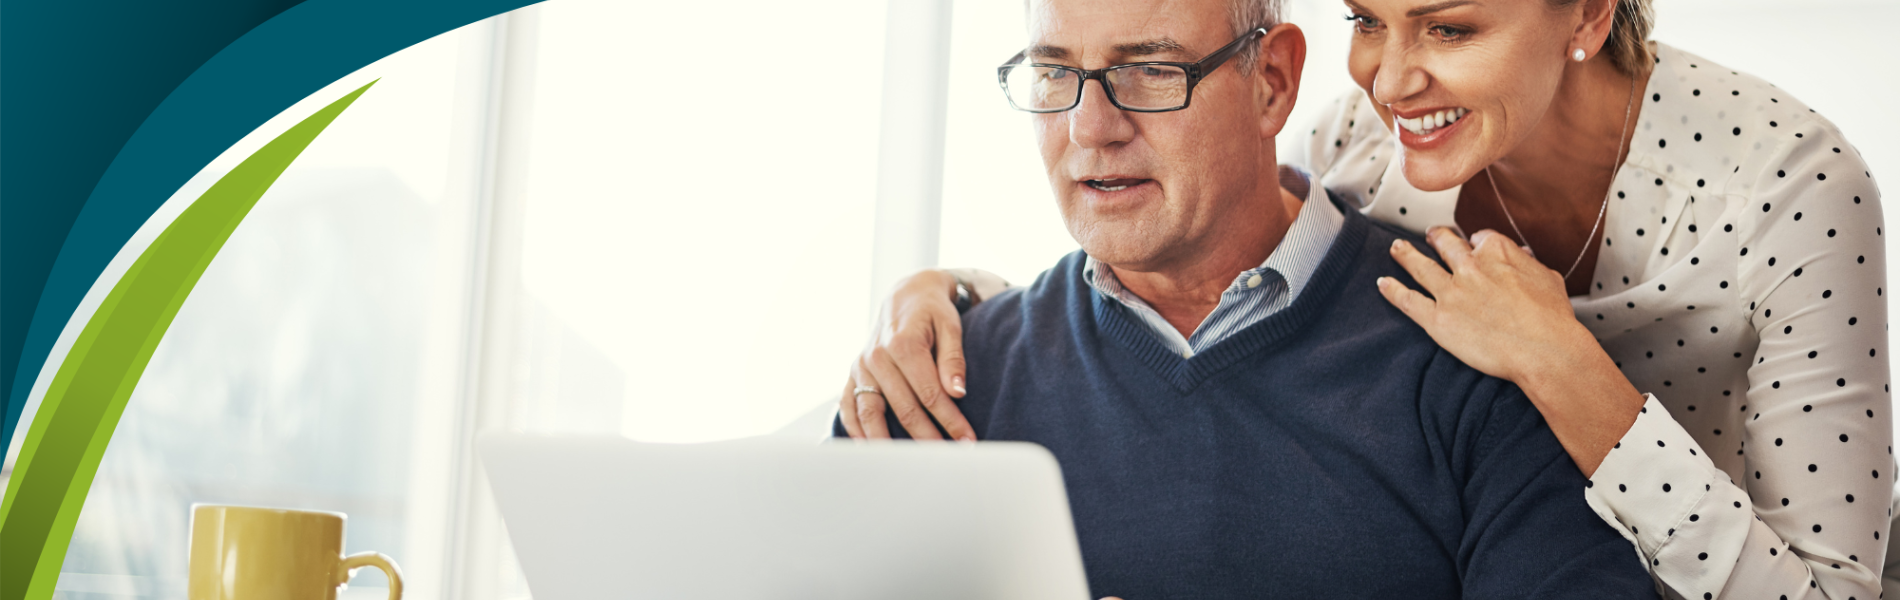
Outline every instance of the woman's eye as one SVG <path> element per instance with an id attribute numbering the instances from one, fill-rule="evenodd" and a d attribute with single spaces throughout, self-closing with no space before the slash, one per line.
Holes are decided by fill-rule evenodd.
<path id="1" fill-rule="evenodd" d="M 1371 33 L 1377 31 L 1383 24 L 1376 18 L 1366 15 L 1354 13 L 1350 13 L 1345 16 L 1346 20 L 1353 22 L 1356 30 L 1362 33 Z"/>
<path id="2" fill-rule="evenodd" d="M 1430 27 L 1429 31 L 1440 41 L 1445 42 L 1451 42 L 1458 41 L 1464 38 L 1469 32 L 1460 28 L 1444 25 Z"/>

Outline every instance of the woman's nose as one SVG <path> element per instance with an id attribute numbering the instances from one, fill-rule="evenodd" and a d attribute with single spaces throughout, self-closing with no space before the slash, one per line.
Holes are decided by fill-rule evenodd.
<path id="1" fill-rule="evenodd" d="M 1393 40 L 1387 43 L 1373 82 L 1373 100 L 1379 104 L 1391 105 L 1424 91 L 1429 85 L 1429 76 L 1416 62 L 1416 50 L 1413 46 Z"/>
<path id="2" fill-rule="evenodd" d="M 1080 103 L 1068 112 L 1071 142 L 1083 148 L 1099 148 L 1126 141 L 1133 137 L 1134 125 L 1126 113 L 1109 101 L 1101 81 L 1084 82 Z"/>

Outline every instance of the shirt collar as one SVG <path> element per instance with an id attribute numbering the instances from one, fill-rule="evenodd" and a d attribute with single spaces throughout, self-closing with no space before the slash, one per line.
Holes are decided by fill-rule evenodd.
<path id="1" fill-rule="evenodd" d="M 1303 206 L 1280 243 L 1259 267 L 1238 274 L 1229 289 L 1244 289 L 1245 281 L 1255 275 L 1271 269 L 1285 279 L 1289 297 L 1297 297 L 1311 279 L 1343 224 L 1344 218 L 1323 187 L 1314 184 L 1311 175 L 1296 166 L 1280 165 L 1279 170 L 1280 186 L 1303 199 Z M 1104 263 L 1088 255 L 1083 273 L 1084 281 L 1107 297 L 1145 307 L 1146 303 L 1124 289 L 1111 269 L 1100 268 Z"/>
<path id="2" fill-rule="evenodd" d="M 1280 170 L 1281 185 L 1304 199 L 1304 205 L 1283 239 L 1261 266 L 1279 273 L 1287 280 L 1289 297 L 1297 297 L 1311 279 L 1327 253 L 1336 235 L 1343 226 L 1344 216 L 1332 202 L 1323 186 L 1312 184 L 1312 176 L 1295 167 L 1283 165 Z"/>

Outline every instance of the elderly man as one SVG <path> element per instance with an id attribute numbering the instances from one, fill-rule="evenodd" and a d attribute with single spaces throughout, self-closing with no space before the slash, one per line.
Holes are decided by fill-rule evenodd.
<path id="1" fill-rule="evenodd" d="M 1033 117 L 1045 167 L 1069 230 L 1082 246 L 1028 287 L 999 294 L 963 316 L 969 380 L 960 408 L 980 438 L 1037 442 L 1061 461 L 1091 588 L 1133 600 L 1272 596 L 1294 598 L 1654 598 L 1654 588 L 1629 544 L 1583 503 L 1584 479 L 1523 393 L 1507 382 L 1485 377 L 1442 350 L 1374 290 L 1377 277 L 1408 278 L 1385 251 L 1406 236 L 1341 208 L 1298 171 L 1278 166 L 1274 141 L 1295 102 L 1305 49 L 1297 27 L 1274 24 L 1270 0 L 1036 0 L 1030 5 L 1031 45 L 999 72 L 1010 102 Z M 840 436 L 858 424 L 846 420 L 833 428 Z M 895 421 L 875 424 L 904 433 Z"/>

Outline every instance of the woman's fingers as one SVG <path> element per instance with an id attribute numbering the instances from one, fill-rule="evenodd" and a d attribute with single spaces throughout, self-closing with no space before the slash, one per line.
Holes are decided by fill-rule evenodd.
<path id="1" fill-rule="evenodd" d="M 1487 229 L 1474 234 L 1471 238 L 1472 249 L 1470 254 L 1480 260 L 1487 260 L 1510 264 L 1516 264 L 1517 255 L 1530 258 L 1529 250 L 1519 245 L 1509 237 L 1495 231 Z"/>
<path id="2" fill-rule="evenodd" d="M 1381 294 L 1405 315 L 1430 333 L 1436 317 L 1437 305 L 1435 301 L 1412 289 L 1392 277 L 1379 277 L 1376 283 Z"/>
<path id="3" fill-rule="evenodd" d="M 1394 242 L 1390 251 L 1394 259 L 1427 291 L 1437 294 L 1440 289 L 1449 282 L 1451 276 L 1438 262 L 1418 251 L 1416 247 L 1401 238 Z"/>
<path id="4" fill-rule="evenodd" d="M 1453 273 L 1461 271 L 1466 264 L 1472 251 L 1472 245 L 1446 227 L 1435 227 L 1427 232 L 1427 242 L 1432 245 Z"/>
<path id="5" fill-rule="evenodd" d="M 853 366 L 853 388 L 840 402 L 840 419 L 853 437 L 882 440 L 891 437 L 884 412 L 888 408 L 913 439 L 930 440 L 943 439 L 936 425 L 940 422 L 953 438 L 974 440 L 973 430 L 949 395 L 962 396 L 964 363 L 961 350 L 960 319 L 950 298 L 957 284 L 953 275 L 937 270 L 923 270 L 901 281 L 879 316 L 878 333 Z M 858 386 L 874 386 L 879 392 L 855 393 Z"/>
<path id="6" fill-rule="evenodd" d="M 864 435 L 858 420 L 858 409 L 854 391 L 857 384 L 854 380 L 848 379 L 844 389 L 842 398 L 839 405 L 838 418 L 848 435 L 854 439 L 864 439 Z"/>
<path id="7" fill-rule="evenodd" d="M 1489 248 L 1491 243 L 1500 240 L 1509 240 L 1494 230 L 1486 229 L 1473 234 L 1470 239 L 1470 244 L 1473 252 L 1477 252 L 1482 249 Z M 1515 242 L 1507 244 L 1515 247 Z"/>
<path id="8" fill-rule="evenodd" d="M 935 352 L 939 381 L 948 394 L 941 405 L 929 408 L 953 439 L 965 441 L 976 441 L 974 430 L 951 397 L 962 398 L 966 392 L 964 385 L 965 361 L 963 356 L 960 318 L 940 320 L 935 338 L 937 343 Z"/>
<path id="9" fill-rule="evenodd" d="M 853 399 L 856 405 L 856 418 L 864 439 L 891 439 L 885 419 L 885 402 L 881 393 L 871 392 L 858 394 L 854 392 Z M 869 386 L 876 387 L 877 383 L 875 379 L 861 375 L 855 379 L 856 386 Z"/>
<path id="10" fill-rule="evenodd" d="M 941 383 L 952 397 L 961 398 L 966 394 L 965 383 L 966 363 L 963 352 L 960 318 L 943 320 L 939 323 L 936 338 L 936 358 Z"/>
<path id="11" fill-rule="evenodd" d="M 868 365 L 871 375 L 877 380 L 885 402 L 913 440 L 940 440 L 942 437 L 913 389 L 914 381 L 907 379 L 895 357 L 884 347 L 874 348 Z M 934 380 L 934 368 L 928 376 Z"/>
<path id="12" fill-rule="evenodd" d="M 934 416 L 937 423 L 941 423 L 946 433 L 953 439 L 974 441 L 974 436 L 967 421 L 940 384 L 940 374 L 930 347 L 907 344 L 898 344 L 890 347 L 890 355 L 916 399 L 929 416 Z M 916 439 L 930 439 L 919 434 L 907 419 L 900 419 Z M 922 425 L 929 427 L 931 435 L 936 433 L 935 425 L 922 418 Z"/>

